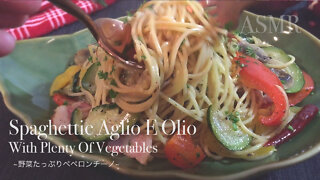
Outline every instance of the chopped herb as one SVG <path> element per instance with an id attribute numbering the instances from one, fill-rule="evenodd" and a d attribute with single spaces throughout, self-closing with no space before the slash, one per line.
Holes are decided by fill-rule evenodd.
<path id="1" fill-rule="evenodd" d="M 141 37 L 139 36 L 138 35 L 138 40 L 142 42 L 143 42 Z"/>
<path id="2" fill-rule="evenodd" d="M 187 88 L 190 88 L 190 86 L 191 85 L 187 84 Z"/>
<path id="3" fill-rule="evenodd" d="M 92 63 L 92 56 L 89 56 L 88 59 L 88 61 Z"/>
<path id="4" fill-rule="evenodd" d="M 144 60 L 146 60 L 146 56 L 144 55 L 143 55 L 140 57 Z"/>
<path id="5" fill-rule="evenodd" d="M 254 58 L 256 57 L 256 55 L 254 51 L 251 47 L 247 47 L 245 51 L 245 53 L 249 56 L 250 56 Z"/>
<path id="6" fill-rule="evenodd" d="M 68 101 L 64 101 L 63 105 L 68 105 Z"/>
<path id="7" fill-rule="evenodd" d="M 252 35 L 243 33 L 238 31 L 234 33 L 239 36 L 245 40 L 249 43 L 252 44 L 254 44 L 254 39 L 253 41 Z"/>
<path id="8" fill-rule="evenodd" d="M 115 67 L 116 66 L 112 65 L 112 69 L 110 73 L 111 75 L 114 71 L 115 73 Z"/>
<path id="9" fill-rule="evenodd" d="M 237 66 L 238 66 L 242 68 L 248 66 L 246 65 L 242 63 L 241 64 L 239 60 L 234 61 L 236 62 Z"/>
<path id="10" fill-rule="evenodd" d="M 127 16 L 130 17 L 134 15 L 129 11 L 127 11 Z"/>
<path id="11" fill-rule="evenodd" d="M 99 79 L 104 79 L 104 80 L 108 79 L 108 72 L 99 71 L 98 74 Z"/>
<path id="12" fill-rule="evenodd" d="M 117 84 L 115 80 L 113 78 L 110 83 L 112 85 L 117 87 Z"/>
<path id="13" fill-rule="evenodd" d="M 238 130 L 238 127 L 236 123 L 231 124 L 233 125 L 233 130 L 236 131 Z"/>
<path id="14" fill-rule="evenodd" d="M 114 91 L 111 89 L 110 91 L 109 89 L 109 94 L 110 98 L 115 98 L 116 97 L 118 93 Z"/>
<path id="15" fill-rule="evenodd" d="M 294 131 L 294 129 L 290 124 L 288 127 L 289 130 Z"/>
<path id="16" fill-rule="evenodd" d="M 128 21 L 128 17 L 125 17 L 122 19 L 119 20 L 126 24 L 127 22 L 128 24 L 129 19 Z"/>
<path id="17" fill-rule="evenodd" d="M 122 41 L 118 40 L 120 41 L 114 41 L 114 45 L 116 46 L 120 46 L 122 43 Z"/>
<path id="18" fill-rule="evenodd" d="M 106 55 L 104 59 L 106 62 L 108 59 L 108 57 Z"/>
<path id="19" fill-rule="evenodd" d="M 287 82 L 284 80 L 280 80 L 282 84 L 285 84 Z"/>
<path id="20" fill-rule="evenodd" d="M 233 121 L 235 123 L 236 123 L 240 120 L 239 117 L 234 114 L 230 113 L 229 113 L 227 117 L 227 119 Z"/>
<path id="21" fill-rule="evenodd" d="M 240 113 L 236 111 L 237 112 L 231 113 L 227 111 L 225 113 L 227 116 L 227 120 L 233 121 L 232 122 L 234 132 L 235 130 L 236 132 L 238 128 L 237 126 L 237 122 L 240 121 L 239 117 Z"/>
<path id="22" fill-rule="evenodd" d="M 98 66 L 101 66 L 101 63 L 99 61 L 95 64 Z"/>

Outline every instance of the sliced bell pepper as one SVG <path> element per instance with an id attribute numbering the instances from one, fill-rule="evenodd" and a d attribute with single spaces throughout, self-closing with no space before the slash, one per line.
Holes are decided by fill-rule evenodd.
<path id="1" fill-rule="evenodd" d="M 240 53 L 239 52 L 236 58 L 235 56 L 235 63 L 239 65 L 241 69 L 239 73 L 240 77 L 240 81 L 244 86 L 262 91 L 270 97 L 274 104 L 274 110 L 270 116 L 260 116 L 259 119 L 261 123 L 267 126 L 275 126 L 280 125 L 283 117 L 284 117 L 287 103 L 286 100 L 285 95 L 277 86 L 284 88 L 278 77 L 269 69 L 262 63 L 258 60 L 251 57 L 246 56 Z"/>
<path id="2" fill-rule="evenodd" d="M 205 155 L 203 151 L 200 146 L 194 144 L 190 135 L 181 135 L 175 134 L 166 144 L 164 149 L 167 159 L 174 165 L 180 168 L 184 169 L 188 169 L 194 167 L 202 161 L 205 157 Z"/>
<path id="3" fill-rule="evenodd" d="M 55 91 L 57 91 L 61 89 L 71 82 L 73 78 L 73 77 L 76 73 L 80 71 L 81 67 L 76 65 L 72 65 L 74 66 L 67 67 L 69 68 L 64 72 L 56 77 L 51 86 L 50 91 L 50 96 L 52 96 L 53 95 Z"/>
<path id="4" fill-rule="evenodd" d="M 288 94 L 289 105 L 292 106 L 294 106 L 300 102 L 304 99 L 313 91 L 314 87 L 314 82 L 310 75 L 303 71 L 302 73 L 303 73 L 304 78 L 305 82 L 304 86 L 299 92 L 295 93 Z"/>

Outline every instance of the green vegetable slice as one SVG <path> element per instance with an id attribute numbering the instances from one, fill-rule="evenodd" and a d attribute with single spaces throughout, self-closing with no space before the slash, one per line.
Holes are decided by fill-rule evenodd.
<path id="1" fill-rule="evenodd" d="M 95 82 L 95 78 L 97 74 L 98 69 L 98 65 L 95 63 L 91 65 L 87 70 L 81 82 L 83 88 L 93 94 L 94 94 L 96 89 Z"/>
<path id="2" fill-rule="evenodd" d="M 290 111 L 294 113 L 299 113 L 297 112 L 301 111 L 302 107 L 294 106 L 290 107 L 289 106 Z"/>
<path id="3" fill-rule="evenodd" d="M 207 113 L 207 118 L 208 124 L 216 137 L 220 142 L 223 145 L 228 149 L 234 151 L 239 151 L 245 149 L 250 143 L 252 139 L 249 135 L 245 133 L 239 128 L 238 127 L 236 131 L 231 122 L 225 119 L 219 118 L 219 114 L 213 110 L 212 106 L 209 106 Z"/>
<path id="4" fill-rule="evenodd" d="M 79 77 L 80 71 L 76 73 L 73 78 L 72 85 L 72 91 L 73 93 L 77 93 L 80 92 L 80 87 L 78 86 L 79 82 Z"/>
<path id="5" fill-rule="evenodd" d="M 294 63 L 287 67 L 289 68 L 287 68 L 281 69 L 285 72 L 290 75 L 293 79 L 291 80 L 281 80 L 281 77 L 278 76 L 284 86 L 286 92 L 289 93 L 295 93 L 300 91 L 303 87 L 305 82 L 304 79 L 302 72 L 299 67 L 296 63 Z M 290 61 L 291 59 L 284 51 L 278 48 L 271 46 L 270 47 L 266 47 L 262 49 L 267 53 L 267 55 L 270 57 L 275 60 L 278 60 L 282 62 L 282 63 L 286 63 Z"/>

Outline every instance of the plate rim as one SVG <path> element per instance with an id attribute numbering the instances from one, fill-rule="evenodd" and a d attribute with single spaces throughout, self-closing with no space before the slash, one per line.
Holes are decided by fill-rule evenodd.
<path id="1" fill-rule="evenodd" d="M 128 168 L 124 167 L 112 166 L 108 168 L 115 171 L 126 175 L 139 177 L 150 178 L 163 178 L 168 177 L 172 178 L 174 177 L 187 179 L 216 180 L 236 179 L 243 178 L 272 170 L 280 167 L 281 168 L 290 166 L 298 163 L 308 159 L 320 152 L 320 140 L 319 142 L 307 150 L 297 155 L 284 160 L 274 162 L 260 165 L 256 167 L 252 168 L 239 172 L 228 175 L 211 176 L 187 173 L 187 172 L 177 169 L 172 170 L 156 171 L 135 170 Z M 25 114 L 14 108 L 10 100 L 10 92 L 5 88 L 4 83 L 2 77 L 0 77 L 0 91 L 2 94 L 4 103 L 6 107 L 24 123 L 29 126 L 32 125 L 31 123 L 29 115 Z M 295 24 L 285 20 L 276 17 L 272 17 L 268 16 L 258 15 L 248 11 L 244 11 L 242 15 L 247 15 L 255 17 L 261 17 L 269 19 L 274 19 L 279 21 L 283 21 L 299 29 L 304 35 L 308 37 L 313 41 L 320 47 L 320 40 L 312 34 L 303 28 Z M 104 161 L 105 165 L 107 166 L 111 164 L 111 160 L 106 158 L 101 159 L 102 155 L 84 154 L 79 152 L 75 152 L 71 155 L 76 158 L 85 159 L 90 161 L 95 160 Z M 69 38 L 74 35 L 83 33 L 88 30 L 85 28 L 74 33 L 36 38 L 35 39 L 21 40 L 20 43 L 31 41 L 40 40 L 51 38 Z M 59 146 L 63 145 L 63 143 L 59 141 L 57 137 L 53 136 L 49 136 L 46 140 L 51 142 Z"/>

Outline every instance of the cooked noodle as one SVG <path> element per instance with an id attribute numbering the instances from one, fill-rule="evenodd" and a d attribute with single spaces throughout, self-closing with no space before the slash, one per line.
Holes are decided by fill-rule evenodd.
<path id="1" fill-rule="evenodd" d="M 259 100 L 257 90 L 246 88 L 238 81 L 238 77 L 232 75 L 232 56 L 229 52 L 225 40 L 226 31 L 211 25 L 202 6 L 197 1 L 152 1 L 144 4 L 129 20 L 132 28 L 131 33 L 136 54 L 134 59 L 145 64 L 145 70 L 141 72 L 135 72 L 120 64 L 115 63 L 112 58 L 99 48 L 93 45 L 89 46 L 92 62 L 86 61 L 80 70 L 85 72 L 92 63 L 100 62 L 99 71 L 109 72 L 109 79 L 99 79 L 97 75 L 95 80 L 96 88 L 94 95 L 82 88 L 80 93 L 71 93 L 70 96 L 84 96 L 93 107 L 107 103 L 108 94 L 111 89 L 119 94 L 113 101 L 124 111 L 136 113 L 141 111 L 145 117 L 140 119 L 141 128 L 145 130 L 147 119 L 154 120 L 158 135 L 153 137 L 153 144 L 161 143 L 165 144 L 169 137 L 159 131 L 164 120 L 169 119 L 176 121 L 183 119 L 197 126 L 197 134 L 196 139 L 209 157 L 220 159 L 224 157 L 226 153 L 233 157 L 246 159 L 247 155 L 260 149 L 266 141 L 285 126 L 293 117 L 287 106 L 286 115 L 279 128 L 270 128 L 263 132 L 255 132 L 255 127 L 258 123 L 257 117 L 259 104 Z M 210 130 L 206 121 L 206 112 L 209 105 L 212 105 L 214 110 L 218 112 L 219 118 L 224 119 L 228 118 L 225 112 L 239 112 L 240 120 L 237 124 L 242 131 L 250 135 L 253 139 L 249 147 L 242 151 L 230 151 L 226 149 L 218 151 L 208 147 L 207 141 L 213 141 L 214 136 L 206 136 Z M 295 59 L 291 55 L 291 62 L 274 66 L 276 68 L 284 68 L 293 63 Z M 123 77 L 125 71 L 128 75 L 125 83 Z M 192 14 L 187 10 L 187 6 L 192 9 Z M 112 79 L 116 82 L 116 86 L 111 83 Z M 166 128 L 171 128 L 170 124 Z M 284 92 L 282 88 L 278 87 Z"/>

